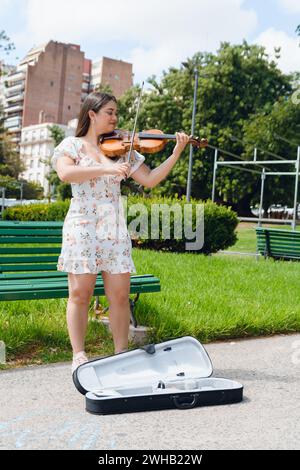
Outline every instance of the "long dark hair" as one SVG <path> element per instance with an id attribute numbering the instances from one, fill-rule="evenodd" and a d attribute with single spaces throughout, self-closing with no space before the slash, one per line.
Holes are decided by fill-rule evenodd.
<path id="1" fill-rule="evenodd" d="M 105 105 L 110 101 L 117 103 L 117 99 L 112 95 L 107 93 L 99 92 L 93 92 L 88 95 L 85 99 L 81 108 L 78 118 L 78 122 L 76 131 L 75 136 L 77 137 L 81 137 L 86 135 L 90 126 L 90 122 L 89 111 L 92 110 L 96 113 Z"/>

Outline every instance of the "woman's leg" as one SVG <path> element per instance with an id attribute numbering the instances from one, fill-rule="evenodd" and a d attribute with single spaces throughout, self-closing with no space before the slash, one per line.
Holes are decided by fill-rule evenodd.
<path id="1" fill-rule="evenodd" d="M 115 353 L 121 352 L 123 350 L 128 348 L 128 338 L 130 319 L 129 294 L 130 292 L 130 273 L 112 274 L 102 271 L 102 276 L 104 283 L 105 292 L 109 305 L 109 314 L 110 326 L 112 331 L 115 349 Z"/>
<path id="2" fill-rule="evenodd" d="M 69 297 L 67 307 L 67 325 L 71 343 L 73 350 L 73 354 L 84 350 L 84 344 L 88 321 L 88 310 L 90 301 L 93 294 L 97 276 L 96 274 L 76 274 L 68 273 Z"/>

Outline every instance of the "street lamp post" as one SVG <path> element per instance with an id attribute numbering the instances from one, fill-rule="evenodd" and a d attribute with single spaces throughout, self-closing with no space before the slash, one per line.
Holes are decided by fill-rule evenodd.
<path id="1" fill-rule="evenodd" d="M 189 165 L 188 171 L 187 186 L 186 197 L 188 202 L 190 201 L 192 182 L 192 177 L 193 155 L 193 146 L 194 145 L 190 144 Z M 193 109 L 192 118 L 191 135 L 194 135 L 195 126 L 196 104 L 197 97 L 198 81 L 199 73 L 197 68 L 195 68 L 194 71 L 195 82 L 194 89 Z"/>

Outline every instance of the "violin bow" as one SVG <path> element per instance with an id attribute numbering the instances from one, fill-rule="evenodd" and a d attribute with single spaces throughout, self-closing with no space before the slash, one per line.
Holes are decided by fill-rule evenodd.
<path id="1" fill-rule="evenodd" d="M 127 162 L 131 161 L 130 160 L 131 154 L 133 147 L 134 140 L 136 131 L 137 122 L 139 111 L 141 100 L 144 83 L 144 81 L 143 80 L 141 87 L 140 95 L 139 96 L 137 108 L 134 125 L 133 130 L 131 137 L 130 143 L 130 147 L 127 158 Z"/>

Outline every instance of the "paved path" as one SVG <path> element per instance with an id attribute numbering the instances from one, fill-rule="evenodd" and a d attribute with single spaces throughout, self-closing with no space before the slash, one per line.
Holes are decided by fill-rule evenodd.
<path id="1" fill-rule="evenodd" d="M 182 410 L 171 410 L 115 415 L 97 416 L 87 413 L 84 408 L 84 397 L 78 393 L 72 383 L 69 364 L 27 367 L 20 369 L 0 372 L 0 449 L 167 449 L 300 449 L 300 334 L 220 343 L 209 343 L 206 347 L 214 366 L 214 375 L 234 379 L 244 384 L 244 401 L 238 404 Z"/>

